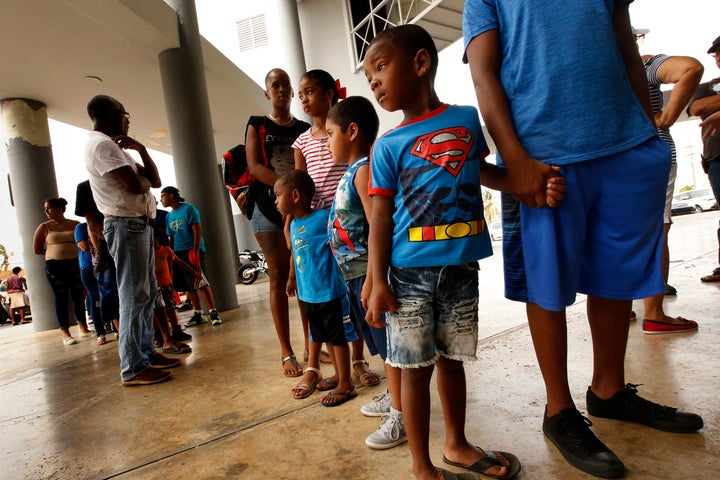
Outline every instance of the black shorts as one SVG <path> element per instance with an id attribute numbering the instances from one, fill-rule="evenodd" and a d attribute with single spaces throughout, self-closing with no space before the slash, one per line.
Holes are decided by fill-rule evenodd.
<path id="1" fill-rule="evenodd" d="M 196 278 L 194 275 L 183 268 L 177 266 L 173 268 L 173 286 L 176 292 L 186 292 L 196 290 L 203 285 L 196 286 Z M 175 251 L 176 256 L 196 269 L 196 266 L 190 263 L 189 258 L 189 254 L 190 250 Z M 203 272 L 205 271 L 205 252 L 200 251 L 200 265 Z"/>
<path id="2" fill-rule="evenodd" d="M 305 310 L 309 323 L 312 340 L 317 343 L 329 342 L 333 345 L 340 346 L 345 345 L 356 338 L 348 338 L 346 335 L 344 322 L 346 317 L 353 331 L 354 327 L 349 319 L 349 312 L 345 314 L 341 298 L 340 297 L 330 301 L 321 303 L 315 303 L 301 302 L 302 306 Z"/>

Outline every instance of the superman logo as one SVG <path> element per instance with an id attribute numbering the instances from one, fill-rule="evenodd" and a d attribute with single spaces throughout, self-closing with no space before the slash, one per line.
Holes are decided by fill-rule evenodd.
<path id="1" fill-rule="evenodd" d="M 424 159 L 445 169 L 454 176 L 457 176 L 467 158 L 473 143 L 473 135 L 469 129 L 463 126 L 459 126 L 440 130 L 420 136 L 413 146 L 411 153 L 416 156 Z"/>

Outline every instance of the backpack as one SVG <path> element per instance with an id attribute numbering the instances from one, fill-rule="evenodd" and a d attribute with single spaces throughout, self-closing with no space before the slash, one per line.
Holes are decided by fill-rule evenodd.
<path id="1" fill-rule="evenodd" d="M 245 145 L 239 144 L 223 154 L 223 180 L 227 190 L 233 198 L 243 214 L 246 218 L 251 219 L 255 204 L 255 200 L 253 195 L 251 195 L 251 188 L 255 179 L 250 173 L 247 162 L 246 149 Z M 260 147 L 262 152 L 263 163 L 267 165 L 264 149 L 265 133 L 265 124 L 259 126 Z"/>

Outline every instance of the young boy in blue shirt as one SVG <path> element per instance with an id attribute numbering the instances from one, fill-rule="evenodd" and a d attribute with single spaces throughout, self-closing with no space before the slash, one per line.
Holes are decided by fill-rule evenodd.
<path id="1" fill-rule="evenodd" d="M 404 118 L 400 125 L 378 139 L 372 148 L 370 194 L 373 198 L 369 243 L 371 289 L 367 317 L 369 324 L 382 327 L 387 313 L 387 363 L 401 369 L 401 401 L 409 445 L 413 459 L 413 471 L 417 479 L 477 479 L 475 473 L 456 474 L 433 466 L 429 453 L 430 379 L 436 366 L 438 371 L 438 389 L 442 402 L 446 433 L 443 459 L 446 463 L 498 478 L 513 478 L 520 470 L 520 462 L 513 454 L 480 449 L 465 438 L 466 384 L 463 361 L 475 359 L 478 336 L 478 260 L 491 255 L 492 251 L 484 219 L 481 192 L 481 172 L 483 185 L 498 189 L 508 189 L 507 178 L 502 170 L 483 161 L 488 152 L 476 108 L 444 105 L 435 94 L 434 80 L 438 62 L 437 50 L 430 35 L 418 25 L 404 25 L 380 32 L 371 42 L 364 61 L 364 71 L 377 102 L 387 111 L 403 110 Z M 548 201 L 553 204 L 562 199 L 562 179 L 554 169 L 547 175 Z"/>
<path id="2" fill-rule="evenodd" d="M 564 1 L 523 2 L 504 0 L 470 0 L 465 3 L 463 26 L 466 51 L 480 109 L 514 185 L 513 194 L 521 204 L 517 232 L 521 262 L 509 257 L 525 270 L 514 278 L 525 283 L 511 291 L 524 291 L 528 321 L 548 397 L 542 431 L 572 466 L 591 474 L 610 479 L 624 476 L 624 463 L 590 431 L 591 422 L 576 409 L 568 382 L 566 307 L 574 303 L 577 292 L 587 295 L 587 314 L 593 343 L 593 376 L 586 393 L 587 410 L 593 416 L 631 421 L 662 430 L 688 434 L 704 426 L 701 417 L 656 404 L 637 395 L 637 386 L 625 382 L 624 363 L 632 299 L 661 294 L 665 288 L 661 268 L 663 207 L 671 159 L 669 150 L 654 128 L 645 73 L 630 27 L 629 4 L 632 0 L 577 0 L 570 9 Z M 569 188 L 566 200 L 555 209 L 531 208 L 544 206 L 545 177 L 553 166 L 561 166 Z"/>
<path id="3" fill-rule="evenodd" d="M 336 260 L 347 284 L 352 319 L 363 334 L 371 355 L 379 355 L 385 363 L 387 357 L 386 338 L 386 328 L 378 328 L 368 325 L 365 319 L 366 311 L 362 302 L 362 290 L 366 280 L 368 261 L 367 253 L 369 224 L 372 208 L 372 204 L 368 191 L 370 149 L 377 136 L 379 120 L 371 101 L 359 96 L 351 96 L 331 107 L 327 117 L 328 147 L 335 163 L 349 165 L 339 182 L 330 212 L 329 224 L 330 242 Z M 372 449 L 388 449 L 404 443 L 407 439 L 400 401 L 400 370 L 384 363 L 387 385 L 387 392 L 379 394 L 371 401 L 362 406 L 361 411 L 365 416 L 383 416 L 381 427 L 367 437 L 365 443 Z"/>
<path id="4" fill-rule="evenodd" d="M 282 216 L 291 215 L 290 238 L 292 249 L 291 269 L 286 290 L 288 296 L 298 296 L 308 317 L 312 343 L 326 343 L 335 368 L 337 384 L 321 401 L 322 405 L 329 407 L 337 406 L 356 397 L 357 391 L 350 379 L 350 352 L 348 343 L 357 340 L 358 336 L 355 327 L 350 319 L 346 285 L 328 243 L 328 210 L 310 208 L 315 189 L 314 183 L 306 171 L 292 170 L 280 176 L 274 184 L 275 203 Z M 293 398 L 305 398 L 311 394 L 322 379 L 319 362 L 306 368 L 300 383 L 293 391 Z M 312 382 L 305 380 L 308 373 L 316 375 Z"/>

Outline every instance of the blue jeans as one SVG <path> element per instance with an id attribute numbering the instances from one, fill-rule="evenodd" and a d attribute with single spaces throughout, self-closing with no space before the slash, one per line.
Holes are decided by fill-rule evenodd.
<path id="1" fill-rule="evenodd" d="M 152 325 L 154 304 L 158 289 L 154 271 L 154 256 L 152 228 L 142 218 L 109 216 L 104 219 L 104 234 L 111 254 L 115 262 L 119 300 L 119 354 L 121 362 L 121 379 L 127 380 L 147 369 L 156 356 L 152 343 L 153 333 Z"/>
<path id="2" fill-rule="evenodd" d="M 715 196 L 716 200 L 720 203 L 720 159 L 716 159 L 708 163 L 708 175 L 711 186 Z M 717 231 L 718 241 L 718 263 L 720 266 L 720 227 Z"/>
<path id="3" fill-rule="evenodd" d="M 100 304 L 100 295 L 99 295 L 97 279 L 95 278 L 94 271 L 92 267 L 87 268 L 81 267 L 80 270 L 81 279 L 87 293 L 86 300 L 86 307 L 92 317 L 97 336 L 105 335 L 106 331 L 105 332 L 104 320 L 101 313 Z"/>
<path id="4" fill-rule="evenodd" d="M 77 321 L 81 323 L 85 323 L 85 298 L 80 273 L 79 263 L 77 257 L 72 259 L 52 260 L 46 260 L 45 264 L 46 276 L 50 284 L 55 300 L 55 306 L 58 323 L 60 328 L 64 330 L 68 329 L 70 320 L 68 310 L 68 301 L 72 300 L 73 311 Z"/>

